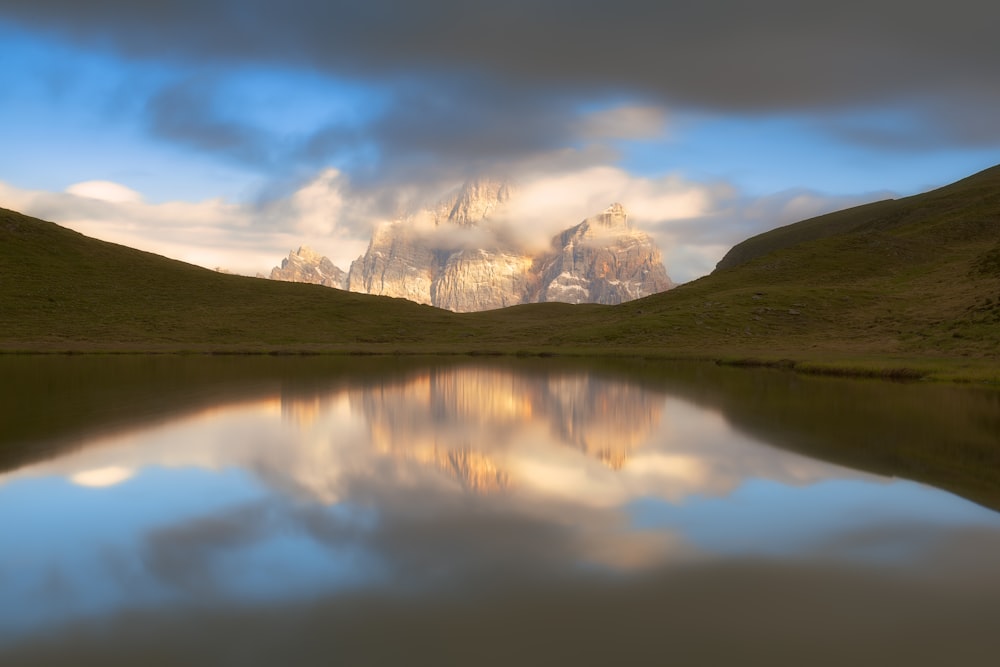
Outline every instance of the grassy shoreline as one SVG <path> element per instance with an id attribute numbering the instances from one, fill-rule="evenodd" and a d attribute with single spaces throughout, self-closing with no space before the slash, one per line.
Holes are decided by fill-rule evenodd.
<path id="1" fill-rule="evenodd" d="M 701 362 L 736 368 L 770 368 L 806 375 L 904 381 L 946 382 L 1000 386 L 1000 363 L 971 359 L 884 357 L 852 357 L 839 359 L 787 352 L 776 355 L 749 355 L 633 349 L 542 348 L 530 349 L 507 349 L 487 347 L 443 350 L 429 347 L 379 346 L 348 347 L 315 345 L 309 346 L 214 345 L 210 344 L 181 347 L 133 344 L 127 346 L 103 343 L 86 342 L 76 344 L 0 347 L 0 355 L 35 355 L 58 356 L 95 355 L 267 356 L 333 356 L 358 357 L 375 356 L 438 357 L 445 358 L 468 357 L 562 358 L 583 360 L 636 359 L 669 362 Z"/>
<path id="2" fill-rule="evenodd" d="M 776 367 L 802 374 L 1000 384 L 1000 166 L 938 190 L 872 207 L 855 208 L 774 230 L 742 243 L 719 271 L 668 291 L 618 305 L 544 303 L 519 305 L 495 311 L 455 313 L 396 298 L 352 293 L 320 286 L 227 275 L 133 249 L 93 239 L 45 221 L 0 208 L 0 352 L 38 354 L 277 354 L 619 357 L 708 361 L 731 366 Z"/>
<path id="3" fill-rule="evenodd" d="M 253 397 L 310 397 L 351 386 L 381 387 L 436 377 L 442 372 L 472 367 L 477 375 L 490 369 L 540 377 L 559 377 L 567 373 L 630 384 L 665 396 L 670 395 L 724 415 L 734 428 L 771 445 L 830 462 L 886 476 L 910 479 L 942 488 L 990 508 L 1000 509 L 1000 453 L 995 436 L 1000 425 L 1000 387 L 933 382 L 829 377 L 783 363 L 750 370 L 747 365 L 621 355 L 510 355 L 435 354 L 320 355 L 153 354 L 0 355 L 0 371 L 6 380 L 0 390 L 0 421 L 5 427 L 0 440 L 0 469 L 19 467 L 78 446 L 82 433 L 98 435 L 225 402 L 241 403 Z"/>

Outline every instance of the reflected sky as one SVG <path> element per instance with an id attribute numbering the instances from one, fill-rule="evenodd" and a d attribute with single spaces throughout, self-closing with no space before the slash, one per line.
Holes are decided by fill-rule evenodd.
<path id="1" fill-rule="evenodd" d="M 875 476 L 777 449 L 744 434 L 717 410 L 619 378 L 582 371 L 527 374 L 485 365 L 418 371 L 380 382 L 346 383 L 312 392 L 282 392 L 227 402 L 84 441 L 60 456 L 0 475 L 0 645 L 52 633 L 64 623 L 107 618 L 132 610 L 197 609 L 327 600 L 349 595 L 427 596 L 486 581 L 517 583 L 593 577 L 639 577 L 714 563 L 834 564 L 874 572 L 910 572 L 924 580 L 944 577 L 952 587 L 974 574 L 996 581 L 1000 554 L 1000 515 L 948 493 L 915 483 Z"/>

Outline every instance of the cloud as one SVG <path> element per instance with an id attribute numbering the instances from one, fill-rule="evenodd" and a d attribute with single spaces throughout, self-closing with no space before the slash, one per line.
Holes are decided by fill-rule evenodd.
<path id="1" fill-rule="evenodd" d="M 60 224 L 90 236 L 210 268 L 221 268 L 248 275 L 269 271 L 290 249 L 306 244 L 338 261 L 348 262 L 362 252 L 367 244 L 368 222 L 365 199 L 353 201 L 354 215 L 347 215 L 348 206 L 343 203 L 341 175 L 335 170 L 324 170 L 287 197 L 263 204 L 234 202 L 218 199 L 190 202 L 177 201 L 153 204 L 143 201 L 140 194 L 120 184 L 106 181 L 74 184 L 63 193 L 25 190 L 0 182 L 0 205 Z"/>
<path id="2" fill-rule="evenodd" d="M 977 88 L 957 83 L 954 89 L 913 96 L 881 109 L 844 114 L 820 121 L 819 126 L 834 137 L 855 144 L 890 152 L 907 153 L 955 148 L 980 148 L 1000 145 L 997 119 L 979 111 L 1000 106 L 1000 91 L 994 85 Z"/>
<path id="3" fill-rule="evenodd" d="M 666 221 L 698 217 L 709 212 L 713 204 L 713 187 L 672 176 L 657 178 L 636 177 L 621 168 L 601 166 L 539 175 L 518 184 L 517 193 L 503 216 L 526 230 L 536 230 L 545 243 L 556 233 L 599 213 L 613 203 L 620 202 L 625 204 L 633 224 L 642 229 Z"/>
<path id="4" fill-rule="evenodd" d="M 726 181 L 698 182 L 673 174 L 656 178 L 636 176 L 621 168 L 605 166 L 591 166 L 560 171 L 536 173 L 527 180 L 518 182 L 516 195 L 500 215 L 500 220 L 516 238 L 529 247 L 537 249 L 546 248 L 554 235 L 602 211 L 616 201 L 624 204 L 633 228 L 649 233 L 663 251 L 667 271 L 676 282 L 685 282 L 709 273 L 730 247 L 750 235 L 778 225 L 779 217 L 770 217 L 762 210 L 758 219 L 748 211 L 760 201 L 747 197 Z M 824 202 L 832 211 L 837 203 L 831 199 Z M 755 219 L 755 226 L 744 224 L 750 218 Z M 818 201 L 815 208 L 822 209 L 824 204 Z"/>
<path id="5" fill-rule="evenodd" d="M 66 189 L 66 193 L 79 197 L 83 197 L 111 203 L 139 203 L 143 200 L 141 194 L 121 184 L 108 181 L 88 181 L 71 185 Z"/>
<path id="6" fill-rule="evenodd" d="M 442 199 L 462 181 L 403 186 L 362 183 L 359 188 L 344 172 L 324 168 L 286 194 L 258 202 L 232 202 L 220 199 L 191 202 L 146 203 L 139 192 L 111 181 L 91 181 L 72 185 L 63 193 L 22 190 L 0 182 L 0 204 L 61 224 L 91 236 L 211 268 L 222 268 L 247 275 L 268 272 L 291 249 L 307 244 L 345 270 L 367 248 L 372 232 L 380 223 L 414 213 Z M 894 196 L 886 191 L 847 196 L 833 196 L 811 190 L 795 189 L 761 197 L 750 197 L 725 181 L 697 182 L 675 175 L 653 178 L 636 176 L 621 168 L 606 166 L 577 167 L 571 157 L 561 164 L 557 158 L 514 181 L 514 197 L 495 215 L 492 231 L 470 230 L 459 236 L 446 229 L 425 230 L 443 247 L 489 246 L 495 232 L 531 250 L 547 249 L 553 236 L 618 202 L 625 204 L 632 227 L 650 233 L 663 252 L 668 272 L 676 282 L 686 282 L 708 273 L 731 246 L 758 233 L 827 212 Z"/>
<path id="7" fill-rule="evenodd" d="M 207 599 L 221 588 L 218 561 L 227 554 L 253 545 L 274 532 L 275 511 L 261 502 L 246 504 L 195 520 L 154 529 L 145 539 L 142 554 L 143 564 L 151 575 L 170 588 Z"/>
<path id="8" fill-rule="evenodd" d="M 68 34 L 86 43 L 100 39 L 133 56 L 196 61 L 278 62 L 364 76 L 388 76 L 417 72 L 472 72 L 499 82 L 522 81 L 563 87 L 631 89 L 702 106 L 735 109 L 768 109 L 877 98 L 908 90 L 952 86 L 956 80 L 973 87 L 991 80 L 999 48 L 991 33 L 1000 10 L 977 0 L 956 0 L 947 12 L 898 0 L 851 0 L 817 7 L 786 0 L 762 0 L 751 7 L 722 0 L 683 5 L 637 0 L 623 0 L 614 4 L 560 0 L 511 0 L 505 3 L 470 3 L 465 0 L 430 0 L 416 4 L 403 0 L 374 0 L 365 3 L 289 0 L 278 6 L 264 0 L 204 3 L 176 2 L 153 7 L 117 0 L 82 5 L 64 0 L 6 2 L 6 14 L 16 20 Z"/>
<path id="9" fill-rule="evenodd" d="M 582 119 L 579 123 L 579 133 L 582 138 L 595 140 L 608 139 L 625 139 L 636 140 L 661 138 L 665 133 L 667 125 L 667 114 L 660 108 L 649 106 L 622 105 L 592 113 Z"/>
<path id="10" fill-rule="evenodd" d="M 134 470 L 121 466 L 108 466 L 79 472 L 69 478 L 75 484 L 87 487 L 100 488 L 113 486 L 128 480 L 134 475 Z"/>
<path id="11" fill-rule="evenodd" d="M 81 49 L 110 50 L 126 60 L 168 64 L 186 74 L 149 96 L 147 127 L 157 137 L 277 170 L 338 160 L 342 168 L 355 161 L 381 179 L 404 170 L 414 179 L 430 169 L 438 179 L 530 157 L 580 142 L 647 138 L 659 132 L 664 108 L 752 115 L 792 113 L 815 117 L 820 130 L 874 148 L 1000 143 L 1000 118 L 996 117 L 995 63 L 1000 61 L 1000 44 L 992 33 L 1000 8 L 977 0 L 954 0 L 946 12 L 900 0 L 847 0 L 818 7 L 788 0 L 762 0 L 751 5 L 720 0 L 685 4 L 630 0 L 614 3 L 542 0 L 477 3 L 464 0 L 372 0 L 367 3 L 290 0 L 277 4 L 263 0 L 145 4 L 114 0 L 83 4 L 59 0 L 2 3 L 0 19 L 77 43 Z M 226 78 L 255 68 L 278 72 L 312 72 L 330 85 L 357 80 L 381 100 L 367 120 L 319 122 L 294 136 L 249 120 L 218 95 Z M 915 119 L 903 130 L 852 121 L 855 111 L 893 108 Z M 603 106 L 604 113 L 582 112 L 588 104 Z"/>
<path id="12" fill-rule="evenodd" d="M 151 96 L 147 103 L 147 122 L 151 133 L 155 136 L 177 143 L 231 158 L 237 161 L 266 165 L 272 163 L 271 146 L 278 143 L 264 129 L 253 127 L 233 114 L 227 115 L 218 104 L 219 82 L 210 77 L 199 76 L 168 84 Z"/>
<path id="13" fill-rule="evenodd" d="M 718 183 L 712 191 L 711 206 L 702 216 L 651 224 L 647 230 L 657 239 L 664 251 L 666 266 L 675 282 L 686 282 L 710 273 L 718 262 L 731 247 L 744 240 L 773 229 L 824 214 L 880 200 L 896 198 L 898 194 L 888 191 L 875 191 L 851 195 L 834 195 L 809 189 L 797 188 L 761 196 L 751 196 L 723 183 Z"/>

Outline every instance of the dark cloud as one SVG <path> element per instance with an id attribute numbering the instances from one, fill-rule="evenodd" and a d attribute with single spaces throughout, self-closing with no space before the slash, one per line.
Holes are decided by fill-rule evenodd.
<path id="1" fill-rule="evenodd" d="M 1000 8 L 975 0 L 954 0 L 946 11 L 901 0 L 849 0 L 820 6 L 789 0 L 679 2 L 567 0 L 515 0 L 481 3 L 464 0 L 382 0 L 329 2 L 315 0 L 142 3 L 110 0 L 82 3 L 57 0 L 0 3 L 7 16 L 91 42 L 103 41 L 134 55 L 223 62 L 258 61 L 310 66 L 343 76 L 446 71 L 497 80 L 605 90 L 631 90 L 694 105 L 743 110 L 765 110 L 840 104 L 956 85 L 976 89 L 993 84 L 1000 46 L 993 34 Z"/>
<path id="2" fill-rule="evenodd" d="M 203 78 L 196 78 L 169 85 L 151 97 L 147 106 L 147 117 L 150 130 L 155 136 L 198 149 L 229 157 L 238 161 L 268 166 L 274 161 L 273 148 L 274 140 L 265 129 L 254 127 L 224 113 L 217 107 L 216 82 Z"/>
<path id="3" fill-rule="evenodd" d="M 995 115 L 986 111 L 1000 107 L 1000 87 L 976 89 L 973 85 L 966 90 L 955 90 L 948 94 L 941 93 L 927 98 L 912 100 L 887 110 L 881 118 L 832 118 L 822 125 L 824 129 L 840 139 L 853 143 L 891 151 L 913 151 L 932 150 L 953 147 L 975 147 L 1000 145 L 1000 126 Z"/>
<path id="4" fill-rule="evenodd" d="M 445 190 L 477 174 L 503 175 L 506 165 L 523 163 L 527 157 L 550 155 L 576 141 L 575 128 L 571 122 L 575 109 L 573 100 L 551 94 L 524 97 L 509 90 L 499 90 L 471 79 L 448 79 L 435 82 L 410 80 L 393 86 L 391 101 L 385 109 L 373 111 L 367 120 L 329 124 L 292 141 L 285 140 L 284 161 L 304 165 L 336 164 L 352 174 L 353 185 L 363 191 L 401 180 L 412 186 L 427 186 L 434 191 Z M 578 165 L 594 162 L 594 155 L 580 153 L 575 161 Z"/>
<path id="5" fill-rule="evenodd" d="M 173 62 L 183 66 L 301 68 L 389 91 L 389 105 L 362 126 L 331 125 L 285 146 L 232 118 L 222 118 L 195 83 L 166 88 L 150 102 L 152 128 L 159 136 L 262 165 L 342 160 L 378 171 L 418 167 L 446 158 L 466 172 L 499 161 L 524 159 L 573 142 L 575 113 L 581 103 L 628 99 L 642 103 L 743 114 L 800 113 L 834 114 L 891 104 L 911 109 L 918 121 L 902 128 L 828 122 L 828 130 L 847 140 L 882 148 L 1000 143 L 1000 118 L 994 112 L 997 99 L 983 92 L 995 89 L 1000 46 L 993 33 L 1000 17 L 1000 6 L 976 0 L 953 0 L 945 9 L 898 0 L 848 0 L 820 5 L 792 0 L 665 2 L 661 0 L 509 0 L 503 3 L 462 0 L 368 0 L 364 2 L 316 0 L 139 3 L 123 0 L 32 0 L 28 2 L 0 1 L 0 14 L 22 26 L 69 37 L 88 47 L 110 48 L 127 57 Z"/>
<path id="6" fill-rule="evenodd" d="M 501 567 L 456 573 L 453 586 L 375 588 L 311 596 L 308 600 L 254 605 L 183 605 L 128 611 L 0 645 L 0 660 L 9 665 L 98 664 L 102 665 L 445 664 L 508 665 L 559 665 L 660 664 L 666 655 L 683 665 L 940 665 L 945 664 L 986 665 L 996 661 L 996 618 L 1000 610 L 995 563 L 987 561 L 996 540 L 969 532 L 953 531 L 957 544 L 941 536 L 942 568 L 927 580 L 907 567 L 836 563 L 824 556 L 798 563 L 730 558 L 678 567 L 664 567 L 615 578 L 583 568 L 552 569 L 554 558 L 542 548 L 554 542 L 525 543 L 525 558 L 517 571 L 501 561 L 508 550 L 490 555 Z M 448 567 L 463 555 L 443 548 L 455 546 L 444 541 L 428 563 L 448 575 Z M 509 527 L 495 522 L 477 529 L 469 541 L 488 529 L 505 530 Z M 529 529 L 520 535 L 526 540 L 535 537 Z M 986 548 L 981 558 L 967 552 Z M 980 567 L 961 568 L 970 559 Z M 433 537 L 417 533 L 419 554 L 419 542 Z M 457 524 L 441 530 L 465 529 Z"/>
<path id="7" fill-rule="evenodd" d="M 271 509 L 261 504 L 242 506 L 221 514 L 200 519 L 190 523 L 169 526 L 155 531 L 148 537 L 143 558 L 146 568 L 157 579 L 171 588 L 206 597 L 215 591 L 218 573 L 217 560 L 228 553 L 252 545 L 273 532 Z"/>
<path id="8" fill-rule="evenodd" d="M 387 143 L 407 153 L 453 156 L 486 155 L 501 159 L 520 155 L 526 152 L 553 150 L 565 145 L 573 137 L 568 122 L 574 110 L 567 100 L 555 100 L 552 95 L 536 94 L 528 98 L 514 95 L 508 90 L 499 90 L 470 81 L 461 81 L 453 85 L 446 83 L 430 88 L 414 84 L 397 94 L 394 105 L 389 112 L 375 121 L 371 129 Z"/>

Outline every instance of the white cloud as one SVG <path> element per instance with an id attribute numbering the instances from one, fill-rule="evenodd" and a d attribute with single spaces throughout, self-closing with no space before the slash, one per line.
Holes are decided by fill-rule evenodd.
<path id="1" fill-rule="evenodd" d="M 70 480 L 77 485 L 94 488 L 102 488 L 116 485 L 129 479 L 134 475 L 134 471 L 130 468 L 114 465 L 93 469 L 78 472 L 70 476 Z"/>
<path id="2" fill-rule="evenodd" d="M 266 215 L 276 227 L 285 227 L 304 236 L 314 238 L 332 236 L 342 236 L 344 230 L 338 227 L 338 222 L 349 211 L 344 192 L 348 188 L 343 175 L 335 169 L 329 168 L 321 171 L 310 181 L 294 192 L 289 197 L 270 203 L 266 209 Z"/>
<path id="3" fill-rule="evenodd" d="M 100 181 L 79 182 L 61 193 L 22 190 L 0 182 L 0 205 L 64 225 L 93 237 L 133 247 L 210 268 L 221 268 L 247 275 L 269 272 L 290 250 L 306 244 L 347 271 L 352 260 L 365 251 L 373 229 L 385 219 L 380 213 L 384 203 L 414 190 L 407 186 L 381 190 L 354 190 L 345 175 L 334 169 L 324 169 L 289 196 L 260 205 L 216 199 L 193 202 L 146 203 L 141 194 L 119 183 Z M 749 199 L 725 182 L 694 182 L 675 174 L 657 178 L 639 177 L 614 166 L 551 167 L 534 173 L 515 185 L 513 200 L 497 212 L 495 220 L 511 237 L 536 250 L 547 248 L 553 236 L 618 202 L 625 204 L 632 227 L 650 233 L 662 250 L 668 273 L 677 282 L 686 282 L 709 273 L 731 246 L 757 233 L 826 212 L 886 197 L 888 193 L 833 197 L 807 190 L 794 190 Z M 482 233 L 468 230 L 440 243 L 466 247 L 479 241 Z M 422 201 L 433 201 L 444 193 L 423 193 Z M 432 229 L 433 235 L 451 234 L 447 229 Z"/>
<path id="4" fill-rule="evenodd" d="M 732 244 L 718 238 L 688 238 L 685 233 L 693 220 L 709 219 L 731 205 L 737 194 L 734 188 L 726 184 L 693 182 L 676 175 L 655 178 L 639 177 L 617 167 L 601 166 L 538 175 L 518 185 L 517 194 L 501 214 L 503 221 L 532 248 L 546 248 L 553 235 L 603 211 L 615 201 L 624 204 L 633 227 L 651 234 L 663 252 L 668 273 L 676 282 L 685 282 L 711 271 L 718 260 Z"/>
<path id="5" fill-rule="evenodd" d="M 80 197 L 85 197 L 113 203 L 137 203 L 142 201 L 141 194 L 121 184 L 109 181 L 96 180 L 77 183 L 65 189 L 67 193 Z"/>
<path id="6" fill-rule="evenodd" d="M 22 190 L 0 182 L 0 202 L 6 206 L 68 227 L 90 236 L 155 253 L 210 268 L 222 268 L 244 274 L 266 273 L 292 249 L 307 244 L 346 270 L 352 260 L 365 251 L 373 226 L 379 222 L 377 202 L 387 193 L 353 191 L 342 173 L 328 168 L 287 197 L 258 206 L 218 199 L 189 202 L 146 203 L 139 192 L 111 181 L 91 181 L 75 184 L 62 193 Z M 517 186 L 517 194 L 503 213 L 501 222 L 530 247 L 546 248 L 552 236 L 602 211 L 613 202 L 624 202 L 634 227 L 655 233 L 663 223 L 700 217 L 714 209 L 719 195 L 714 186 L 688 182 L 676 176 L 655 179 L 635 177 L 616 167 L 592 167 L 538 175 Z M 691 267 L 667 267 L 673 273 L 686 276 L 703 266 L 703 262 Z M 455 245 L 469 245 L 476 235 L 466 233 Z M 660 235 L 659 241 L 683 245 L 681 240 Z M 681 252 L 674 255 L 683 259 L 693 254 Z"/>
<path id="7" fill-rule="evenodd" d="M 291 249 L 305 244 L 328 256 L 336 263 L 349 262 L 364 250 L 368 239 L 339 225 L 338 216 L 344 212 L 339 174 L 328 169 L 286 199 L 265 207 L 214 199 L 197 202 L 178 201 L 153 204 L 143 201 L 141 194 L 120 184 L 107 181 L 90 181 L 72 186 L 64 193 L 23 190 L 0 182 L 0 205 L 51 221 L 93 237 L 155 253 L 208 268 L 221 268 L 248 275 L 269 271 Z"/>
<path id="8" fill-rule="evenodd" d="M 697 217 L 708 213 L 713 207 L 712 187 L 687 181 L 675 176 L 653 179 L 634 176 L 619 168 L 604 166 L 539 176 L 518 186 L 516 196 L 503 214 L 505 219 L 528 234 L 536 236 L 535 242 L 547 242 L 552 235 L 602 211 L 615 202 L 622 202 L 628 211 L 633 225 L 640 229 L 647 229 L 665 221 Z"/>

